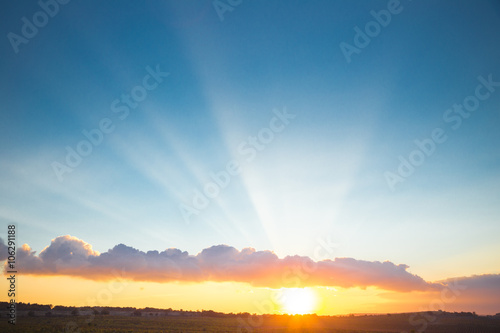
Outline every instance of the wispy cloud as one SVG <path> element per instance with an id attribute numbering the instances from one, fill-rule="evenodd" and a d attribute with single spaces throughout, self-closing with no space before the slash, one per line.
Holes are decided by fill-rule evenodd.
<path id="1" fill-rule="evenodd" d="M 73 236 L 65 235 L 56 238 L 37 255 L 27 244 L 18 249 L 18 270 L 24 274 L 39 275 L 65 275 L 97 280 L 114 279 L 118 270 L 124 278 L 137 281 L 167 282 L 172 281 L 190 282 L 213 281 L 231 281 L 248 283 L 254 286 L 271 288 L 317 286 L 359 287 L 364 288 L 372 286 L 387 290 L 398 291 L 427 290 L 436 288 L 441 285 L 427 282 L 420 277 L 407 271 L 408 266 L 403 264 L 397 265 L 388 261 L 383 262 L 358 260 L 351 258 L 337 258 L 333 260 L 314 261 L 308 257 L 300 256 L 288 256 L 281 258 L 271 251 L 257 251 L 252 248 L 237 249 L 226 245 L 219 245 L 204 249 L 195 256 L 175 248 L 170 248 L 161 252 L 155 251 L 144 252 L 123 244 L 118 245 L 101 254 L 93 250 L 91 245 Z M 3 239 L 0 246 L 4 250 Z"/>

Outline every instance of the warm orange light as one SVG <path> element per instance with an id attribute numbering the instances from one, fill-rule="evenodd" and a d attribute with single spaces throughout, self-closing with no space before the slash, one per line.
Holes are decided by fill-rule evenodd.
<path id="1" fill-rule="evenodd" d="M 288 314 L 307 314 L 314 313 L 317 303 L 317 297 L 314 291 L 308 288 L 284 288 L 283 291 L 283 295 L 281 299 L 283 311 Z"/>

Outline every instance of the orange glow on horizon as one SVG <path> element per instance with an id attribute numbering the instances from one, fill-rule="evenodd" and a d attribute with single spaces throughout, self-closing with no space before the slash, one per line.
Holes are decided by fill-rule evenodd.
<path id="1" fill-rule="evenodd" d="M 381 313 L 412 312 L 428 309 L 441 297 L 440 291 L 430 292 L 414 292 L 408 293 L 392 292 L 370 287 L 365 289 L 355 288 L 312 287 L 275 289 L 267 288 L 256 288 L 248 284 L 231 282 L 169 283 L 141 282 L 127 280 L 95 281 L 70 277 L 34 276 L 19 275 L 17 282 L 16 302 L 74 306 L 101 306 L 145 308 L 145 307 L 181 309 L 190 311 L 207 310 L 228 313 L 237 313 L 244 312 L 260 314 L 293 314 L 342 315 L 353 313 Z M 480 304 L 480 299 L 473 299 L 464 292 L 453 302 L 444 302 L 441 310 L 452 311 L 461 311 L 463 306 L 461 302 L 470 302 Z M 7 290 L 7 279 L 1 279 L 0 288 Z M 7 301 L 6 293 L 0 296 L 0 301 Z M 474 311 L 473 306 L 463 309 Z"/>

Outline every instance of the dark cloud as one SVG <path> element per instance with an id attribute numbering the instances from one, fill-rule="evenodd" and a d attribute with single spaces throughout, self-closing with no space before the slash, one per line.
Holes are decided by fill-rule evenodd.
<path id="1" fill-rule="evenodd" d="M 257 251 L 252 248 L 245 248 L 240 251 L 227 245 L 219 245 L 208 248 L 195 255 L 176 249 L 167 249 L 161 252 L 155 251 L 144 252 L 122 244 L 118 245 L 102 254 L 92 250 L 91 245 L 75 237 L 69 236 L 56 237 L 38 256 L 27 244 L 18 250 L 18 269 L 25 274 L 42 275 L 66 275 L 98 280 L 112 279 L 119 275 L 130 280 L 163 282 L 174 281 L 194 282 L 205 281 L 231 281 L 248 283 L 255 286 L 276 288 L 287 287 L 321 286 L 356 287 L 364 288 L 372 286 L 388 290 L 401 291 L 426 290 L 441 286 L 427 282 L 418 276 L 407 272 L 407 265 L 396 265 L 390 262 L 374 262 L 358 260 L 350 258 L 341 258 L 316 262 L 305 256 L 289 256 L 281 258 L 271 251 Z"/>
<path id="2" fill-rule="evenodd" d="M 441 281 L 444 285 L 450 285 L 459 284 L 463 290 L 473 289 L 480 290 L 478 289 L 494 290 L 498 293 L 500 293 L 500 278 L 500 274 L 484 274 L 480 275 L 475 275 L 467 277 L 460 277 L 448 279 Z M 500 301 L 500 294 L 498 298 Z"/>
<path id="3" fill-rule="evenodd" d="M 481 314 L 494 314 L 500 312 L 500 274 L 484 274 L 465 277 L 450 278 L 439 282 L 445 286 L 435 304 L 439 304 L 441 300 L 442 307 L 448 311 L 462 311 L 477 312 Z"/>
<path id="4" fill-rule="evenodd" d="M 446 287 L 452 290 L 456 290 L 460 300 L 465 302 L 472 303 L 475 301 L 478 303 L 489 304 L 496 304 L 500 310 L 500 274 L 485 274 L 481 275 L 475 275 L 467 277 L 459 277 L 445 280 L 440 282 Z"/>

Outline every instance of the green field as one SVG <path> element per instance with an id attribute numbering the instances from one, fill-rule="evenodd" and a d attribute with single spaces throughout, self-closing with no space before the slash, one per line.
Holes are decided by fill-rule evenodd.
<path id="1" fill-rule="evenodd" d="M 39 333 L 63 332 L 68 333 L 107 333 L 200 332 L 323 332 L 342 333 L 409 332 L 413 329 L 416 333 L 419 327 L 411 327 L 408 322 L 408 316 L 402 315 L 385 316 L 335 317 L 269 316 L 241 317 L 194 317 L 146 316 L 142 317 L 124 316 L 105 316 L 99 315 L 94 317 L 86 316 L 40 317 L 18 317 L 16 325 L 9 325 L 5 317 L 1 318 L 0 327 L 0 332 Z M 437 332 L 470 333 L 487 333 L 500 332 L 500 321 L 482 317 L 476 318 L 441 318 L 426 327 L 424 332 L 433 333 Z"/>

